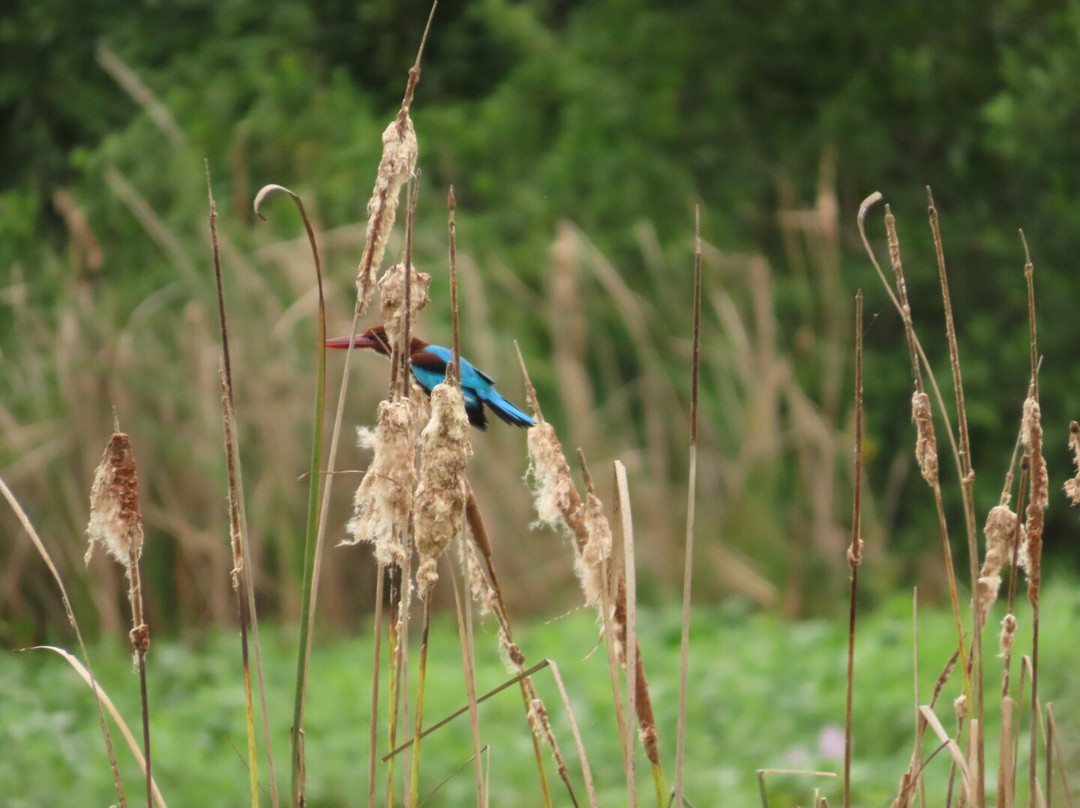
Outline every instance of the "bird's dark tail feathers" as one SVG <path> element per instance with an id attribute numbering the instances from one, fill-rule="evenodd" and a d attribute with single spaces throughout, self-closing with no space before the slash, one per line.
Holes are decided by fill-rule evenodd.
<path id="1" fill-rule="evenodd" d="M 533 418 L 501 396 L 497 391 L 492 390 L 482 399 L 499 418 L 509 424 L 522 427 L 534 427 L 536 423 Z"/>

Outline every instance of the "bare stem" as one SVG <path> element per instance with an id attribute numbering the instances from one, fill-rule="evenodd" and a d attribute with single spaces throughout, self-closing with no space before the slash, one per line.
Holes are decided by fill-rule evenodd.
<path id="1" fill-rule="evenodd" d="M 259 781 L 248 634 L 250 630 L 254 646 L 256 675 L 258 682 L 263 734 L 269 772 L 271 804 L 276 808 L 280 805 L 273 755 L 254 588 L 247 539 L 247 526 L 238 438 L 236 431 L 236 417 L 220 252 L 218 241 L 216 204 L 213 196 L 208 160 L 206 163 L 210 228 L 222 345 L 221 377 L 225 452 L 228 482 L 231 547 L 233 556 L 233 587 L 236 594 L 240 626 L 242 664 L 247 722 L 249 785 L 252 807 L 259 808 Z"/>
<path id="2" fill-rule="evenodd" d="M 843 808 L 850 808 L 850 775 L 852 751 L 852 732 L 855 640 L 856 632 L 858 571 L 861 564 L 863 544 L 861 537 L 861 498 L 863 431 L 863 368 L 862 359 L 863 297 L 860 289 L 856 296 L 855 375 L 855 442 L 853 508 L 851 545 L 848 550 L 848 560 L 851 570 L 849 601 L 848 655 L 847 666 L 845 724 L 844 781 Z"/>
<path id="3" fill-rule="evenodd" d="M 458 296 L 456 262 L 456 225 L 455 218 L 456 202 L 452 184 L 448 194 L 449 263 L 450 270 L 451 307 L 453 330 L 453 367 L 454 379 L 457 387 L 461 387 L 460 336 Z"/>
<path id="4" fill-rule="evenodd" d="M 700 339 L 702 275 L 701 210 L 699 204 L 695 209 L 694 287 L 693 341 L 691 377 L 691 401 L 686 529 L 684 551 L 683 589 L 680 659 L 679 698 L 676 737 L 676 759 L 673 803 L 681 807 L 683 799 L 683 782 L 685 759 L 685 748 L 691 609 L 691 599 L 695 519 L 697 464 L 697 439 L 700 363 Z"/>

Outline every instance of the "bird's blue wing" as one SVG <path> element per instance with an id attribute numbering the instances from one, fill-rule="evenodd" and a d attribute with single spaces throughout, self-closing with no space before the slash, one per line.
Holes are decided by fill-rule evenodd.
<path id="1" fill-rule="evenodd" d="M 483 407 L 484 403 L 505 422 L 528 428 L 536 424 L 533 418 L 504 398 L 494 387 L 494 379 L 474 366 L 467 359 L 461 359 L 461 385 L 466 407 L 472 422 L 481 428 L 486 426 Z M 430 393 L 435 386 L 445 380 L 447 365 L 453 355 L 451 350 L 442 346 L 429 345 L 423 351 L 412 354 L 411 359 L 413 373 L 419 383 Z"/>
<path id="2" fill-rule="evenodd" d="M 489 375 L 478 369 L 466 359 L 462 358 L 460 363 L 462 383 L 463 387 L 483 387 L 495 384 L 495 380 Z M 435 345 L 428 345 L 423 352 L 441 360 L 445 373 L 445 365 L 450 362 L 453 355 L 452 350 L 443 346 Z"/>

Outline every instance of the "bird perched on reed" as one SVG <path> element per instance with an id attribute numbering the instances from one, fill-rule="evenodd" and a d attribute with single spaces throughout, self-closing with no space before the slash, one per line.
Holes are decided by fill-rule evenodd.
<path id="1" fill-rule="evenodd" d="M 461 357 L 460 364 L 461 387 L 469 420 L 472 425 L 482 430 L 486 429 L 488 423 L 485 405 L 496 415 L 509 424 L 522 427 L 530 427 L 536 424 L 533 418 L 504 398 L 495 388 L 494 379 Z M 410 348 L 410 364 L 413 376 L 419 385 L 430 395 L 434 387 L 445 380 L 448 364 L 453 354 L 452 350 L 443 346 L 433 345 L 412 336 Z M 353 338 L 347 336 L 326 340 L 327 347 L 343 349 L 350 346 L 360 349 L 370 348 L 382 355 L 390 356 L 389 342 L 384 326 L 378 325 Z"/>

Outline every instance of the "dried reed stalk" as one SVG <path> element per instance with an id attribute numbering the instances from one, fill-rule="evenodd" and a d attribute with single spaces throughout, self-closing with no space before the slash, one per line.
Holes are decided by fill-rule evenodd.
<path id="1" fill-rule="evenodd" d="M 461 390 L 451 382 L 438 384 L 432 392 L 432 418 L 423 431 L 414 518 L 415 541 L 419 564 L 416 575 L 418 593 L 424 604 L 422 642 L 415 716 L 415 742 L 412 763 L 411 799 L 414 806 L 418 799 L 422 725 L 430 619 L 430 591 L 438 577 L 436 570 L 437 562 L 455 536 L 460 534 L 464 528 L 466 499 L 465 468 L 472 453 L 469 433 L 470 427 Z"/>
<path id="2" fill-rule="evenodd" d="M 1074 800 L 1068 779 L 1064 755 L 1061 744 L 1053 709 L 1053 703 L 1047 702 L 1046 707 L 1048 741 L 1056 752 L 1057 756 L 1059 772 L 1062 782 L 1063 792 L 1066 808 L 1073 808 Z M 1049 787 L 1048 785 L 1047 796 L 1049 804 Z"/>
<path id="3" fill-rule="evenodd" d="M 124 568 L 128 583 L 128 598 L 132 616 L 130 636 L 139 670 L 145 764 L 147 807 L 153 808 L 153 784 L 145 658 L 150 646 L 150 630 L 144 619 L 143 591 L 139 565 L 143 543 L 143 532 L 134 456 L 129 436 L 116 430 L 107 445 L 100 464 L 96 470 L 90 497 L 90 518 L 87 532 L 89 541 L 84 561 L 89 565 L 95 545 L 100 545 Z"/>
<path id="4" fill-rule="evenodd" d="M 312 440 L 309 470 L 309 481 L 304 553 L 301 609 L 293 719 L 291 731 L 291 803 L 294 808 L 302 808 L 305 798 L 306 771 L 304 753 L 304 725 L 308 676 L 325 533 L 326 515 L 329 504 L 330 486 L 322 486 L 322 459 L 326 366 L 325 350 L 326 334 L 325 301 L 322 285 L 322 267 L 314 231 L 300 197 L 284 186 L 271 184 L 260 189 L 252 205 L 261 220 L 260 205 L 271 193 L 280 192 L 289 195 L 303 220 L 313 261 L 318 295 L 318 358 Z M 328 472 L 332 472 L 335 462 L 343 405 L 343 396 L 339 399 L 338 418 L 334 425 L 327 463 Z"/>
<path id="5" fill-rule="evenodd" d="M 469 713 L 471 738 L 473 746 L 473 755 L 477 808 L 485 808 L 487 802 L 481 757 L 481 747 L 475 672 L 474 650 L 475 646 L 473 630 L 471 608 L 464 607 L 462 596 L 451 564 L 450 570 L 459 635 L 459 645 L 461 652 L 466 688 L 467 707 Z M 465 538 L 461 534 L 458 544 L 465 575 L 465 584 L 468 588 L 472 572 L 472 565 L 476 561 L 469 553 L 469 546 Z"/>
<path id="6" fill-rule="evenodd" d="M 52 558 L 26 513 L 2 477 L 0 477 L 0 492 L 6 500 L 44 562 L 57 585 L 66 616 L 74 631 L 85 665 L 85 679 L 93 692 L 101 730 L 109 760 L 120 808 L 127 808 L 127 801 L 115 750 L 105 717 L 103 703 L 107 698 L 94 676 L 84 639 L 61 576 Z"/>
<path id="7" fill-rule="evenodd" d="M 280 805 L 269 723 L 259 630 L 249 549 L 247 539 L 247 525 L 238 440 L 223 280 L 218 238 L 216 205 L 212 188 L 208 161 L 206 161 L 209 219 L 222 348 L 220 371 L 224 440 L 228 485 L 230 544 L 233 558 L 232 583 L 236 597 L 240 625 L 242 666 L 244 686 L 250 797 L 253 808 L 259 805 L 259 779 L 248 636 L 250 630 L 254 646 L 256 674 L 258 682 L 263 734 L 269 772 L 271 804 L 275 808 Z"/>
<path id="8" fill-rule="evenodd" d="M 676 756 L 673 798 L 674 806 L 681 806 L 683 799 L 683 780 L 685 760 L 685 748 L 691 608 L 691 598 L 697 478 L 697 443 L 700 365 L 700 348 L 702 280 L 701 209 L 699 204 L 695 208 L 695 238 L 693 284 L 694 288 L 693 313 L 693 337 L 691 375 L 690 429 L 688 455 L 687 511 L 685 535 L 680 648 L 679 693 L 676 736 Z"/>
<path id="9" fill-rule="evenodd" d="M 943 301 L 947 343 L 949 350 L 956 406 L 960 465 L 959 470 L 972 592 L 977 604 L 980 578 L 975 518 L 974 487 L 975 474 L 972 459 L 960 361 L 939 221 L 931 190 L 927 185 L 928 216 L 933 238 Z M 973 621 L 971 651 L 972 680 L 975 699 L 973 714 L 978 723 L 972 724 L 974 756 L 973 777 L 976 789 L 974 798 L 977 805 L 985 804 L 984 779 L 985 753 L 983 739 L 979 734 L 984 726 L 984 684 L 982 650 L 982 624 L 977 614 Z"/>
<path id="10" fill-rule="evenodd" d="M 540 701 L 530 677 L 521 674 L 525 669 L 525 655 L 515 642 L 511 625 L 492 560 L 492 546 L 478 505 L 470 487 L 466 510 L 466 515 L 474 547 L 479 550 L 484 562 L 484 569 L 469 578 L 472 597 L 480 603 L 482 611 L 489 610 L 494 614 L 499 625 L 499 649 L 508 670 L 517 673 L 530 731 L 544 805 L 550 808 L 552 802 L 540 744 L 541 736 L 549 743 L 560 776 L 573 802 L 577 803 L 566 765 L 553 733 L 541 723 L 547 719 L 547 710 L 535 710 L 534 705 Z"/>
<path id="11" fill-rule="evenodd" d="M 917 435 L 915 454 L 922 476 L 933 491 L 942 543 L 942 547 L 956 632 L 965 692 L 969 707 L 974 705 L 971 673 L 968 663 L 953 561 L 940 485 L 937 446 L 929 397 L 924 390 L 922 368 L 927 367 L 927 378 L 933 390 L 958 469 L 963 468 L 954 436 L 945 410 L 941 393 L 913 327 L 894 218 L 888 205 L 885 206 L 885 224 L 891 264 L 896 286 L 895 295 L 879 264 L 865 232 L 865 217 L 869 207 L 881 199 L 880 193 L 875 193 L 862 202 L 857 221 L 864 247 L 882 283 L 901 317 L 909 350 L 915 389 L 912 400 L 912 419 L 916 425 Z"/>
<path id="12" fill-rule="evenodd" d="M 585 520 L 586 509 L 574 484 L 558 438 L 552 426 L 543 420 L 535 392 L 518 348 L 518 355 L 526 385 L 527 394 L 538 419 L 537 425 L 530 428 L 528 436 L 530 464 L 528 474 L 539 522 L 551 525 L 573 539 L 576 554 L 583 559 L 590 540 L 589 526 Z M 637 698 L 636 712 L 646 755 L 651 764 L 658 793 L 664 793 L 655 720 L 640 650 L 636 642 L 632 651 L 627 648 L 626 575 L 621 575 L 615 585 L 615 604 L 612 616 L 618 658 L 627 671 L 628 680 L 637 683 L 632 690 Z"/>
<path id="13" fill-rule="evenodd" d="M 855 339 L 855 430 L 852 527 L 851 542 L 847 555 L 851 572 L 849 596 L 849 613 L 845 716 L 845 735 L 843 799 L 844 808 L 850 808 L 850 782 L 852 747 L 852 719 L 853 715 L 854 669 L 857 605 L 858 571 L 862 561 L 863 543 L 861 536 L 861 499 L 862 477 L 863 421 L 862 333 L 863 325 L 863 299 L 861 289 L 856 294 Z"/>
<path id="14" fill-rule="evenodd" d="M 1028 582 L 1027 593 L 1032 609 L 1031 699 L 1033 718 L 1033 727 L 1030 736 L 1029 765 L 1029 805 L 1034 808 L 1037 788 L 1037 734 L 1034 730 L 1035 718 L 1042 714 L 1038 707 L 1038 666 L 1042 540 L 1044 511 L 1048 503 L 1049 488 L 1046 464 L 1042 450 L 1042 432 L 1038 380 L 1039 363 L 1038 359 L 1033 272 L 1034 268 L 1024 233 L 1020 231 L 1025 254 L 1024 272 L 1027 290 L 1031 371 L 1031 382 L 1029 394 L 1024 404 L 1022 435 L 1025 455 L 1029 462 L 1030 483 L 1029 498 L 1026 515 L 1024 549 L 1025 567 Z"/>

